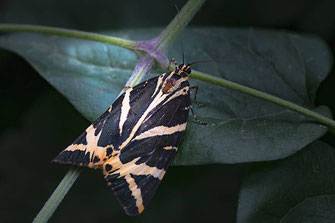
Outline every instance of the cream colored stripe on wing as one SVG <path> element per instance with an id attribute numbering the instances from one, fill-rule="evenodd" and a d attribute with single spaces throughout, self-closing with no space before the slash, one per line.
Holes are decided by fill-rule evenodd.
<path id="1" fill-rule="evenodd" d="M 134 140 L 139 140 L 144 139 L 150 137 L 166 135 L 170 135 L 175 133 L 178 132 L 184 131 L 187 123 L 183 123 L 172 127 L 160 126 L 155 127 L 144 132 L 134 138 Z"/>
<path id="2" fill-rule="evenodd" d="M 125 95 L 122 102 L 121 112 L 120 116 L 119 127 L 120 135 L 122 134 L 123 126 L 127 118 L 130 108 L 130 93 L 132 90 L 132 88 L 130 88 L 126 90 Z"/>
<path id="3" fill-rule="evenodd" d="M 189 87 L 187 86 L 183 88 L 178 91 L 177 91 L 172 95 L 168 98 L 169 99 L 165 101 L 164 104 L 165 104 L 175 98 L 182 95 L 187 95 L 189 90 Z"/>
<path id="4" fill-rule="evenodd" d="M 164 74 L 158 78 L 158 79 L 155 90 L 151 97 L 153 97 L 156 93 L 157 91 L 161 89 L 163 77 L 167 74 L 166 73 Z"/>
<path id="5" fill-rule="evenodd" d="M 148 164 L 142 163 L 137 165 L 135 163 L 136 167 L 136 168 L 132 169 L 130 173 L 134 175 L 149 175 L 159 179 L 159 180 L 163 180 L 162 179 L 166 171 L 163 169 L 158 169 L 157 167 L 153 167 L 146 165 Z"/>
<path id="6" fill-rule="evenodd" d="M 178 150 L 178 147 L 171 146 L 167 146 L 162 148 L 165 150 Z"/>
<path id="7" fill-rule="evenodd" d="M 150 112 L 167 97 L 167 94 L 164 94 L 160 91 L 157 95 L 153 100 L 147 109 L 143 114 L 136 124 L 133 128 L 129 136 L 122 144 L 119 148 L 119 149 L 123 149 L 131 140 L 134 136 L 137 131 L 141 125 L 143 121 Z"/>
<path id="8" fill-rule="evenodd" d="M 126 176 L 131 174 L 136 175 L 150 175 L 161 180 L 162 180 L 163 177 L 165 173 L 165 170 L 154 167 L 149 166 L 145 163 L 137 164 L 136 163 L 140 158 L 141 157 L 136 158 L 129 162 L 124 164 L 120 161 L 119 157 L 116 157 L 111 160 L 107 161 L 106 164 L 112 165 L 113 169 L 109 171 L 113 173 L 114 174 L 119 174 L 119 178 L 123 176 Z M 106 172 L 103 174 L 107 174 Z"/>
<path id="9" fill-rule="evenodd" d="M 131 192 L 133 197 L 134 197 L 136 201 L 136 205 L 138 209 L 138 212 L 141 213 L 144 209 L 142 195 L 140 187 L 139 189 L 135 181 L 131 176 L 127 175 L 126 177 L 125 175 L 125 179 L 129 185 L 129 188 Z"/>

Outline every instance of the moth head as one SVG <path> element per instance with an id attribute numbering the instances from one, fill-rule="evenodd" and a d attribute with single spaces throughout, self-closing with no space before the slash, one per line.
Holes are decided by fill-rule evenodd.
<path id="1" fill-rule="evenodd" d="M 180 77 L 186 78 L 184 77 L 188 77 L 188 75 L 192 72 L 191 67 L 191 65 L 190 64 L 184 65 L 186 64 L 180 64 L 178 68 L 178 71 L 180 71 L 176 73 L 180 73 L 178 74 L 182 76 Z"/>

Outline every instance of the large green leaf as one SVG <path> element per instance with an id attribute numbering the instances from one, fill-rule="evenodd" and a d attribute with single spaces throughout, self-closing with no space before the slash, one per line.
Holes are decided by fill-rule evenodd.
<path id="1" fill-rule="evenodd" d="M 303 150 L 292 156 L 283 160 L 276 161 L 269 163 L 254 164 L 244 181 L 240 193 L 238 211 L 238 223 L 265 222 L 279 222 L 283 223 L 300 222 L 308 223 L 335 222 L 335 182 L 334 178 L 335 174 L 335 149 L 327 144 L 320 141 L 316 141 Z"/>
<path id="2" fill-rule="evenodd" d="M 323 41 L 316 37 L 293 34 L 285 32 L 248 29 L 204 28 L 186 29 L 183 35 L 186 61 L 190 62 L 199 60 L 228 58 L 234 60 L 217 63 L 195 64 L 192 68 L 258 89 L 308 107 L 312 109 L 316 90 L 331 68 L 331 54 Z M 327 128 L 314 121 L 278 106 L 244 94 L 207 83 L 191 80 L 191 84 L 196 84 L 200 87 L 198 95 L 199 101 L 207 106 L 200 108 L 195 107 L 195 111 L 201 120 L 206 121 L 209 125 L 203 126 L 195 122 L 191 116 L 184 140 L 175 160 L 174 164 L 183 165 L 214 163 L 233 163 L 276 159 L 285 157 L 299 150 L 325 133 Z M 133 69 L 138 58 L 136 54 L 126 49 L 95 42 L 62 37 L 20 33 L 0 36 L 0 46 L 18 53 L 25 58 L 49 82 L 55 87 L 86 117 L 92 121 L 105 111 L 119 93 Z M 149 39 L 159 33 L 159 29 L 143 29 L 121 32 L 117 34 L 134 39 Z M 169 56 L 180 59 L 180 44 L 175 44 L 169 52 Z M 329 117 L 331 112 L 325 107 L 320 107 L 315 110 Z M 163 70 L 154 70 L 152 74 L 157 75 Z"/>

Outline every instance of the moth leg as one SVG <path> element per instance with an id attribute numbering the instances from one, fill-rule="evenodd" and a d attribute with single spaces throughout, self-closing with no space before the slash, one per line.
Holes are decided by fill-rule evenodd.
<path id="1" fill-rule="evenodd" d="M 168 68 L 168 70 L 170 70 L 170 66 L 172 62 L 173 62 L 176 68 L 177 68 L 177 61 L 173 58 L 172 58 L 169 63 Z"/>
<path id="2" fill-rule="evenodd" d="M 191 105 L 190 109 L 192 113 L 193 117 L 199 124 L 203 125 L 207 125 L 207 123 L 202 121 L 198 119 L 193 110 L 192 106 Z"/>
<path id="3" fill-rule="evenodd" d="M 196 85 L 191 87 L 190 86 L 190 90 L 196 89 L 195 90 L 194 97 L 193 101 L 200 107 L 204 107 L 206 105 L 198 103 L 197 99 L 196 98 L 198 90 L 198 86 Z"/>

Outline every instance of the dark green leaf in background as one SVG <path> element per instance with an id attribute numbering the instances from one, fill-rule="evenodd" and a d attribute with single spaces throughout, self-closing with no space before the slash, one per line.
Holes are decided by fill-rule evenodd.
<path id="1" fill-rule="evenodd" d="M 210 74 L 219 76 L 280 97 L 313 109 L 316 89 L 331 69 L 331 54 L 324 42 L 317 37 L 296 35 L 284 32 L 249 29 L 207 28 L 185 29 L 183 34 L 186 62 L 210 59 L 228 59 L 233 60 L 220 63 L 211 63 L 195 64 L 193 68 Z M 200 102 L 207 106 L 194 109 L 200 119 L 207 122 L 207 126 L 198 125 L 191 117 L 182 146 L 173 164 L 182 165 L 213 163 L 234 163 L 276 159 L 285 157 L 299 150 L 325 133 L 327 128 L 310 119 L 259 99 L 204 82 L 191 80 L 191 84 L 198 84 L 200 88 L 198 96 Z M 115 99 L 136 65 L 137 55 L 129 50 L 96 42 L 33 34 L 11 34 L 0 36 L 0 46 L 18 53 L 31 63 L 39 73 L 69 99 L 72 104 L 86 117 L 92 121 L 100 115 Z M 159 33 L 159 29 L 143 29 L 129 32 L 127 38 L 140 40 L 149 39 Z M 177 58 L 181 62 L 179 44 L 175 44 L 169 52 L 169 56 Z M 330 118 L 330 110 L 325 107 L 319 107 L 315 110 Z M 157 75 L 162 71 L 154 70 L 153 74 Z"/>
<path id="2" fill-rule="evenodd" d="M 240 193 L 238 211 L 238 223 L 265 222 L 273 222 L 290 223 L 295 222 L 314 223 L 328 223 L 335 222 L 335 149 L 327 144 L 320 141 L 316 141 L 303 150 L 292 156 L 283 160 L 279 160 L 274 162 L 254 164 L 249 173 L 244 180 Z"/>
<path id="3" fill-rule="evenodd" d="M 133 52 L 123 48 L 91 41 L 82 40 L 53 36 L 49 36 L 29 34 L 15 34 L 1 37 L 2 46 L 17 52 L 22 56 L 50 83 L 59 91 L 69 99 L 72 104 L 90 120 L 96 119 L 114 100 L 118 95 L 131 73 L 136 63 L 137 56 Z"/>

